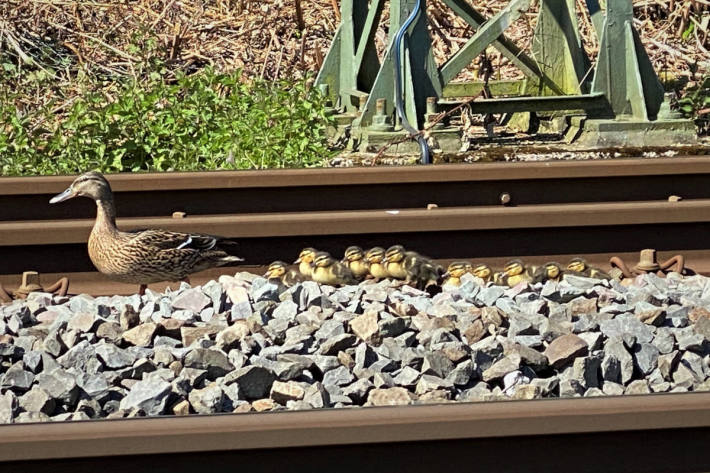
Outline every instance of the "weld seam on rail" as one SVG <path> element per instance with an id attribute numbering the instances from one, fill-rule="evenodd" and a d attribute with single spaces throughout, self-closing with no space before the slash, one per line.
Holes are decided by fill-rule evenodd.
<path id="1" fill-rule="evenodd" d="M 710 174 L 710 156 L 655 159 L 632 158 L 603 161 L 558 161 L 502 163 L 452 164 L 387 168 L 335 168 L 250 171 L 221 171 L 172 173 L 116 174 L 107 176 L 116 192 L 284 187 L 308 187 L 328 185 L 407 184 L 414 183 L 507 180 L 527 180 L 565 178 L 591 178 L 696 174 Z M 52 176 L 48 177 L 12 177 L 0 178 L 0 195 L 29 195 L 57 193 L 66 188 L 75 176 Z"/>
<path id="2" fill-rule="evenodd" d="M 140 228 L 162 228 L 168 230 L 212 233 L 234 238 L 382 233 L 400 233 L 430 231 L 455 231 L 528 228 L 550 228 L 703 222 L 710 221 L 710 199 L 676 202 L 649 202 L 570 204 L 550 204 L 515 207 L 456 207 L 427 210 L 421 209 L 299 212 L 261 214 L 195 216 L 182 219 L 155 217 L 118 219 L 118 226 L 123 229 Z M 85 241 L 93 224 L 93 219 L 59 220 L 0 222 L 0 246 L 79 243 Z"/>
<path id="3" fill-rule="evenodd" d="M 354 409 L 342 409 L 248 414 L 112 420 L 31 424 L 0 425 L 0 461 L 109 456 L 226 450 L 237 450 L 435 440 L 490 438 L 706 427 L 710 426 L 710 393 L 683 393 L 584 399 L 566 399 L 390 407 Z"/>

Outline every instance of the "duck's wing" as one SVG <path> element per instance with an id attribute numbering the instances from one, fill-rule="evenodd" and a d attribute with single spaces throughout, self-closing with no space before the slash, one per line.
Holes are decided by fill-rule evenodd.
<path id="1" fill-rule="evenodd" d="M 203 251 L 215 249 L 222 239 L 211 235 L 175 232 L 163 230 L 154 230 L 136 230 L 125 232 L 128 241 L 125 243 L 132 246 L 149 247 L 158 250 L 172 250 L 181 249 Z"/>

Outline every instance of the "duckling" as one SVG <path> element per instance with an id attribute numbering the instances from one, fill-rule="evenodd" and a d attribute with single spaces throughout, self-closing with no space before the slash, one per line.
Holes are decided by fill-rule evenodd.
<path id="1" fill-rule="evenodd" d="M 461 278 L 464 274 L 469 273 L 473 274 L 473 267 L 470 262 L 458 261 L 456 262 L 452 262 L 448 267 L 446 271 L 442 276 L 444 280 L 441 286 L 446 286 L 446 285 L 459 287 L 461 283 Z"/>
<path id="2" fill-rule="evenodd" d="M 610 275 L 602 270 L 588 265 L 587 261 L 584 258 L 576 257 L 571 259 L 567 266 L 567 272 L 574 275 L 600 279 L 611 279 Z"/>
<path id="3" fill-rule="evenodd" d="M 373 247 L 366 252 L 365 257 L 368 264 L 368 269 L 371 276 L 378 280 L 386 278 L 389 276 L 385 268 L 383 261 L 385 254 L 384 248 L 380 247 Z"/>
<path id="4" fill-rule="evenodd" d="M 189 274 L 210 268 L 243 261 L 242 258 L 228 254 L 224 249 L 237 243 L 217 236 L 194 233 L 184 233 L 154 229 L 146 230 L 122 231 L 117 228 L 115 221 L 116 215 L 112 190 L 108 182 L 102 174 L 97 172 L 88 172 L 76 178 L 70 187 L 50 200 L 52 204 L 64 201 L 79 196 L 90 198 L 96 202 L 97 212 L 96 220 L 88 240 L 88 251 L 90 259 L 99 271 L 110 278 L 121 282 L 139 284 L 140 288 L 139 292 L 143 295 L 148 284 L 157 282 L 186 280 Z"/>
<path id="5" fill-rule="evenodd" d="M 317 250 L 311 247 L 305 247 L 300 253 L 298 258 L 293 264 L 299 264 L 298 268 L 301 275 L 307 278 L 311 278 L 313 270 L 313 266 L 312 266 Z"/>
<path id="6" fill-rule="evenodd" d="M 350 246 L 345 250 L 344 257 L 342 261 L 351 271 L 357 279 L 364 279 L 369 273 L 369 265 L 365 258 L 365 254 L 361 247 L 355 246 Z"/>
<path id="7" fill-rule="evenodd" d="M 473 275 L 481 279 L 486 283 L 491 281 L 493 274 L 492 270 L 486 263 L 482 263 L 474 266 L 471 271 Z"/>
<path id="8" fill-rule="evenodd" d="M 405 251 L 401 245 L 394 245 L 387 250 L 384 260 L 385 268 L 390 277 L 402 280 L 419 288 L 424 289 L 430 286 L 437 285 L 444 273 L 443 268 L 430 259 L 412 251 Z"/>
<path id="9" fill-rule="evenodd" d="M 533 278 L 529 272 L 529 268 L 526 267 L 522 261 L 518 259 L 514 259 L 505 264 L 503 272 L 496 275 L 496 284 L 510 286 L 508 287 L 513 287 L 521 282 L 531 282 Z"/>
<path id="10" fill-rule="evenodd" d="M 383 261 L 385 269 L 389 276 L 390 277 L 396 279 L 410 281 L 410 274 L 405 267 L 405 258 L 409 255 L 401 245 L 394 245 L 386 250 Z"/>
<path id="11" fill-rule="evenodd" d="M 339 285 L 358 284 L 349 268 L 343 264 L 338 262 L 329 254 L 325 252 L 318 252 L 315 256 L 313 264 L 314 266 L 312 276 L 313 281 L 323 284 L 334 285 Z"/>
<path id="12" fill-rule="evenodd" d="M 279 280 L 285 287 L 290 287 L 305 280 L 304 276 L 298 271 L 288 268 L 286 264 L 282 261 L 274 261 L 269 266 L 264 276 L 266 278 Z"/>
<path id="13" fill-rule="evenodd" d="M 558 281 L 562 278 L 563 274 L 561 267 L 558 263 L 554 262 L 547 262 L 536 270 L 533 276 L 533 280 L 532 282 L 536 283 L 541 282 L 545 282 L 549 280 L 554 281 Z"/>

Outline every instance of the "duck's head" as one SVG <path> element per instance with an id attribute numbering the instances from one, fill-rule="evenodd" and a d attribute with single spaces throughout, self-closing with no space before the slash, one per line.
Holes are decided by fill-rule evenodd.
<path id="1" fill-rule="evenodd" d="M 472 268 L 472 274 L 479 278 L 484 280 L 488 280 L 492 275 L 492 271 L 490 267 L 486 264 L 478 264 Z"/>
<path id="2" fill-rule="evenodd" d="M 403 260 L 405 256 L 405 250 L 403 246 L 399 245 L 394 245 L 386 250 L 383 262 L 390 262 L 395 263 L 399 262 Z"/>
<path id="3" fill-rule="evenodd" d="M 561 269 L 559 264 L 555 262 L 549 262 L 544 264 L 544 268 L 547 278 L 552 279 L 557 279 L 561 273 Z"/>
<path id="4" fill-rule="evenodd" d="M 93 171 L 81 175 L 74 180 L 70 187 L 63 192 L 53 197 L 50 201 L 51 204 L 64 201 L 78 196 L 87 197 L 97 201 L 103 201 L 110 200 L 112 195 L 111 187 L 108 182 L 101 173 Z"/>
<path id="5" fill-rule="evenodd" d="M 587 264 L 585 259 L 578 257 L 571 259 L 567 266 L 567 270 L 574 272 L 584 272 L 587 268 Z"/>
<path id="6" fill-rule="evenodd" d="M 307 263 L 312 263 L 318 251 L 311 247 L 308 247 L 303 249 L 300 253 L 298 259 L 294 263 L 296 264 L 304 262 Z"/>
<path id="7" fill-rule="evenodd" d="M 350 246 L 345 250 L 343 262 L 352 262 L 362 260 L 365 256 L 363 251 L 361 247 L 355 246 Z"/>
<path id="8" fill-rule="evenodd" d="M 317 252 L 313 261 L 313 265 L 318 268 L 327 268 L 331 266 L 335 263 L 335 259 L 327 252 Z"/>
<path id="9" fill-rule="evenodd" d="M 282 261 L 273 261 L 269 266 L 264 276 L 266 279 L 278 278 L 282 277 L 287 271 L 287 265 Z"/>
<path id="10" fill-rule="evenodd" d="M 516 259 L 508 262 L 504 267 L 504 272 L 509 276 L 514 276 L 522 274 L 525 270 L 525 266 L 521 260 Z"/>
<path id="11" fill-rule="evenodd" d="M 450 263 L 447 269 L 443 276 L 446 277 L 461 278 L 465 273 L 471 272 L 472 268 L 470 263 L 458 261 Z"/>
<path id="12" fill-rule="evenodd" d="M 370 263 L 376 263 L 374 264 L 380 263 L 383 261 L 385 254 L 384 248 L 378 247 L 373 247 L 366 252 L 365 259 Z"/>

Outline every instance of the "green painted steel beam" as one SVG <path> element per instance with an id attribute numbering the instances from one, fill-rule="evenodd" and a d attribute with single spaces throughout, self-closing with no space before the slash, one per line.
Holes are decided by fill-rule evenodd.
<path id="1" fill-rule="evenodd" d="M 609 104 L 603 93 L 561 96 L 527 97 L 513 97 L 475 100 L 467 104 L 471 111 L 476 114 L 499 113 L 533 112 L 579 110 L 603 112 L 609 110 Z M 461 101 L 440 101 L 439 105 L 442 110 L 449 109 L 461 104 Z"/>
<path id="2" fill-rule="evenodd" d="M 502 35 L 490 44 L 502 53 L 501 54 L 509 60 L 527 76 L 531 78 L 537 78 L 541 77 L 541 73 L 536 62 L 514 43 L 503 35 Z M 443 2 L 472 27 L 476 30 L 486 23 L 487 19 L 464 0 L 443 0 Z"/>
<path id="3" fill-rule="evenodd" d="M 468 97 L 474 97 L 479 95 L 483 91 L 485 84 L 483 81 L 476 81 L 474 82 L 451 82 L 444 86 L 443 93 L 443 98 Z M 525 87 L 526 80 L 501 80 L 499 81 L 489 81 L 488 86 L 489 90 L 493 96 L 501 96 L 520 95 Z"/>
<path id="4" fill-rule="evenodd" d="M 482 52 L 492 43 L 514 22 L 526 11 L 530 8 L 531 0 L 512 0 L 512 1 L 480 27 L 464 46 L 459 49 L 441 68 L 441 75 L 443 83 L 448 83 L 466 67 Z"/>

